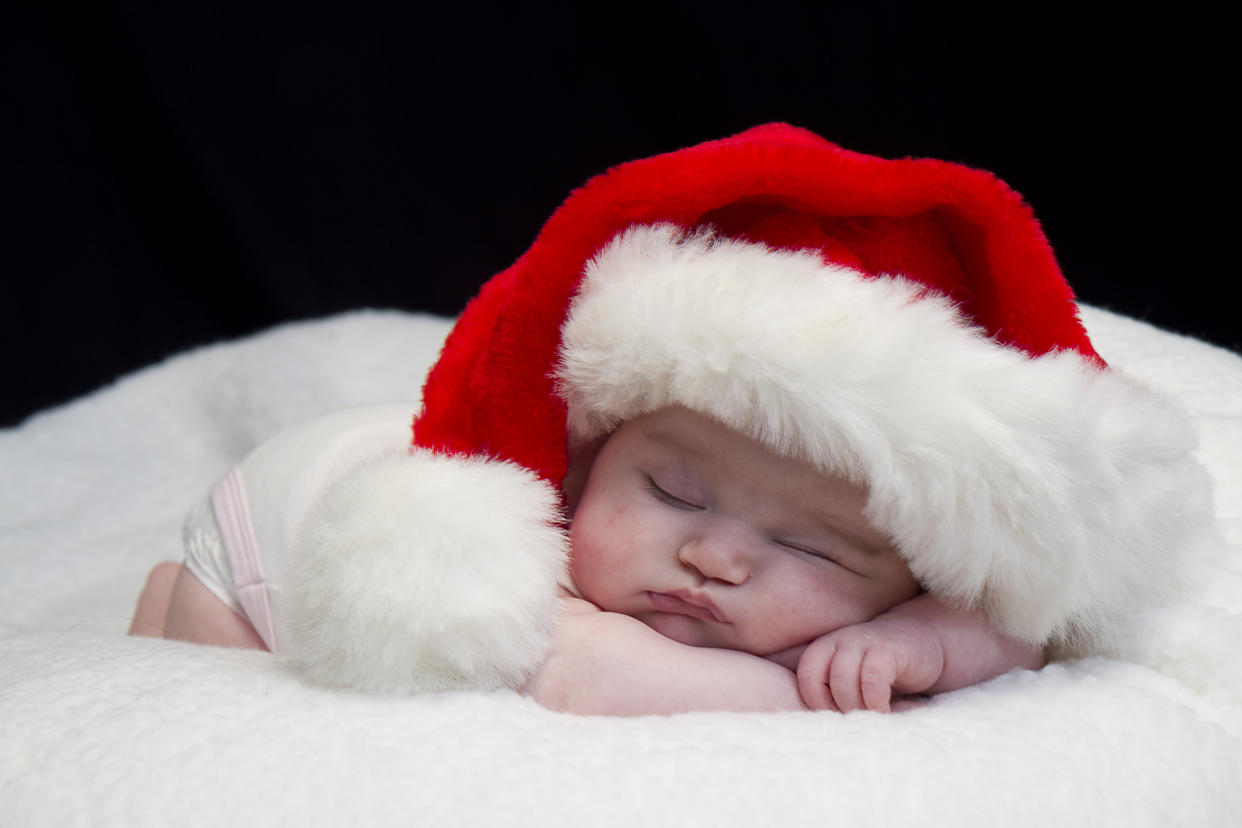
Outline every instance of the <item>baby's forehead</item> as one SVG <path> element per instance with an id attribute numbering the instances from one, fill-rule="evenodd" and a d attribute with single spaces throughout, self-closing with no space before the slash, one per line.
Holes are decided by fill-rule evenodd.
<path id="1" fill-rule="evenodd" d="M 708 464 L 726 464 L 731 461 L 745 462 L 764 467 L 799 467 L 811 473 L 828 478 L 843 478 L 855 484 L 864 483 L 854 468 L 826 468 L 812 461 L 803 447 L 806 441 L 786 436 L 782 439 L 766 433 L 762 439 L 710 416 L 681 406 L 669 406 L 645 414 L 623 424 L 608 437 L 609 441 L 624 431 L 632 438 L 630 449 L 661 449 L 676 455 Z"/>
<path id="2" fill-rule="evenodd" d="M 822 490 L 829 490 L 835 498 L 844 490 L 859 490 L 861 504 L 865 500 L 866 488 L 851 475 L 823 469 L 792 452 L 783 453 L 764 443 L 703 414 L 684 408 L 670 406 L 626 423 L 626 438 L 620 448 L 635 455 L 662 456 L 682 463 L 696 471 L 719 474 L 722 480 L 743 483 L 755 478 L 781 484 L 780 488 L 813 495 Z"/>
<path id="3" fill-rule="evenodd" d="M 692 423 L 678 428 L 662 421 L 646 424 L 639 423 L 638 439 L 632 449 L 654 449 L 705 464 L 712 464 L 720 461 L 727 452 L 717 441 L 714 445 L 708 432 Z"/>

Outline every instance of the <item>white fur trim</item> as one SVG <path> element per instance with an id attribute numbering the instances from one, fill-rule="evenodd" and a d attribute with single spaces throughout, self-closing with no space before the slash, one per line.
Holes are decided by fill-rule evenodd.
<path id="1" fill-rule="evenodd" d="M 592 260 L 563 330 L 558 387 L 568 406 L 570 431 L 576 441 L 592 441 L 639 414 L 677 403 L 707 414 L 781 452 L 868 483 L 867 518 L 893 538 L 916 576 L 930 591 L 960 606 L 982 606 L 1005 633 L 1034 642 L 1056 642 L 1079 649 L 1098 648 L 1117 638 L 1131 611 L 1164 600 L 1178 584 L 1182 558 L 1195 546 L 1211 543 L 1210 482 L 1191 454 L 1196 438 L 1188 419 L 1171 402 L 1122 375 L 1093 366 L 1072 351 L 1033 358 L 989 339 L 961 316 L 949 301 L 899 277 L 865 278 L 851 269 L 825 264 L 816 256 L 681 231 L 668 225 L 629 228 Z"/>
<path id="2" fill-rule="evenodd" d="M 365 690 L 408 692 L 520 686 L 541 662 L 557 617 L 557 584 L 566 564 L 567 550 L 556 492 L 529 471 L 508 463 L 415 451 L 408 456 L 390 456 L 362 465 L 326 491 L 302 526 L 288 607 L 300 643 L 294 657 L 310 678 L 322 684 Z"/>

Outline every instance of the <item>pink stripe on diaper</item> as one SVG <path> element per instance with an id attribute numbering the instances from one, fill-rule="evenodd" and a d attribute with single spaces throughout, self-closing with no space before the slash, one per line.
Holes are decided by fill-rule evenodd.
<path id="1" fill-rule="evenodd" d="M 248 619 L 271 652 L 278 652 L 268 588 L 262 569 L 258 546 L 248 505 L 248 500 L 242 476 L 238 468 L 234 468 L 214 485 L 211 494 L 212 507 L 230 565 L 233 583 L 238 599 Z"/>

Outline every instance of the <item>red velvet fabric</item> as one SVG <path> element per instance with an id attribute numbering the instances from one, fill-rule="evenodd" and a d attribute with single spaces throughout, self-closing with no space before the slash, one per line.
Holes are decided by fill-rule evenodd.
<path id="1" fill-rule="evenodd" d="M 566 470 L 565 408 L 554 392 L 550 374 L 556 362 L 560 327 L 587 260 L 628 225 L 667 222 L 688 228 L 709 222 L 723 234 L 783 248 L 817 250 L 824 259 L 850 266 L 868 275 L 900 274 L 950 296 L 970 320 L 1000 344 L 1034 355 L 1070 348 L 1103 367 L 1078 319 L 1074 297 L 1033 214 L 1018 195 L 991 174 L 948 162 L 922 159 L 888 160 L 848 151 L 803 129 L 772 123 L 734 136 L 615 167 L 576 190 L 548 220 L 530 249 L 511 266 L 491 279 L 465 309 L 426 382 L 422 412 L 414 421 L 414 445 L 451 453 L 485 454 L 519 463 L 558 485 Z"/>

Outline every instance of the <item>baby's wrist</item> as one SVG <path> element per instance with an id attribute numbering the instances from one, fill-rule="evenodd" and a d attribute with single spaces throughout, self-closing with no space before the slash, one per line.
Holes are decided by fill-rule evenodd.
<path id="1" fill-rule="evenodd" d="M 796 673 L 802 655 L 811 642 L 798 645 L 764 656 L 765 659 Z"/>

